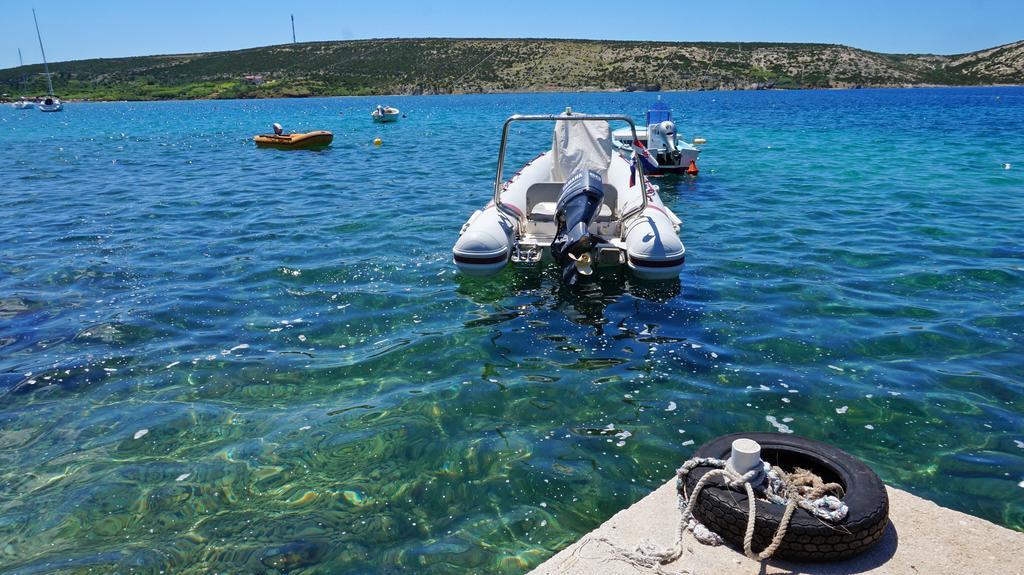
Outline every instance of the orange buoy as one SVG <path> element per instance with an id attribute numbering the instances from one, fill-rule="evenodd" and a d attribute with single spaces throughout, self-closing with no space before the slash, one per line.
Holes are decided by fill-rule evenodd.
<path id="1" fill-rule="evenodd" d="M 689 167 L 686 170 L 686 174 L 689 175 L 694 176 L 698 175 L 699 171 L 696 165 L 694 160 L 691 160 Z"/>

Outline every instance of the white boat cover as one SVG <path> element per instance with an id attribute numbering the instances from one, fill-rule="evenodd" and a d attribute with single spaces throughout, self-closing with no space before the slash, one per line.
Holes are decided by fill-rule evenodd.
<path id="1" fill-rule="evenodd" d="M 584 168 L 596 171 L 605 180 L 612 155 L 612 143 L 610 135 L 610 128 L 607 122 L 572 120 L 555 122 L 552 144 L 552 163 L 551 180 L 555 182 L 564 182 L 578 169 Z"/>

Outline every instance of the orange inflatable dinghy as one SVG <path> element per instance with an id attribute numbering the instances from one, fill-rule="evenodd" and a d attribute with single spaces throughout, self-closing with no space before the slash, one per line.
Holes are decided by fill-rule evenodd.
<path id="1" fill-rule="evenodd" d="M 278 135 L 274 134 L 264 134 L 255 136 L 254 141 L 258 147 L 266 147 L 282 149 L 302 149 L 319 148 L 329 146 L 333 139 L 333 134 L 328 131 L 315 131 L 307 133 L 302 133 Z"/>

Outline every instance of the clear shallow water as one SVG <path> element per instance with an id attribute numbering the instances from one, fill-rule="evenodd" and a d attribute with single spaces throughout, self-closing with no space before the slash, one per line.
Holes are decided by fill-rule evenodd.
<path id="1" fill-rule="evenodd" d="M 708 137 L 698 180 L 661 180 L 663 197 L 683 219 L 689 261 L 679 284 L 642 285 L 625 275 L 604 278 L 573 293 L 558 289 L 551 270 L 505 273 L 490 281 L 468 281 L 454 273 L 449 250 L 464 219 L 489 196 L 501 120 L 513 113 L 553 113 L 570 104 L 579 111 L 641 113 L 652 96 L 644 93 L 387 98 L 410 116 L 396 125 L 372 126 L 367 116 L 376 99 L 155 103 L 69 104 L 62 115 L 0 110 L 0 399 L 0 573 L 210 572 L 521 573 L 665 481 L 695 445 L 731 431 L 788 429 L 839 445 L 867 461 L 891 484 L 1012 528 L 1024 527 L 1024 145 L 1024 89 L 988 89 L 667 94 L 685 135 Z M 291 130 L 333 129 L 336 144 L 323 153 L 256 150 L 248 139 L 277 120 Z M 534 155 L 550 142 L 546 131 L 517 131 L 509 167 Z"/>

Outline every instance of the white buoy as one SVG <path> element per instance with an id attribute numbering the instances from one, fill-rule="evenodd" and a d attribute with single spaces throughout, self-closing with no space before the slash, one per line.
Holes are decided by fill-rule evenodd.
<path id="1" fill-rule="evenodd" d="M 696 137 L 692 140 L 694 145 L 699 145 L 706 144 L 706 139 L 701 137 Z"/>
<path id="2" fill-rule="evenodd" d="M 762 461 L 760 456 L 761 448 L 759 444 L 753 440 L 745 438 L 733 440 L 730 459 L 727 462 L 727 468 L 741 475 L 758 468 L 762 467 Z"/>
<path id="3" fill-rule="evenodd" d="M 1003 167 L 1006 170 L 1010 170 L 1012 166 L 1011 165 L 1010 163 L 1005 163 L 1004 162 Z"/>

